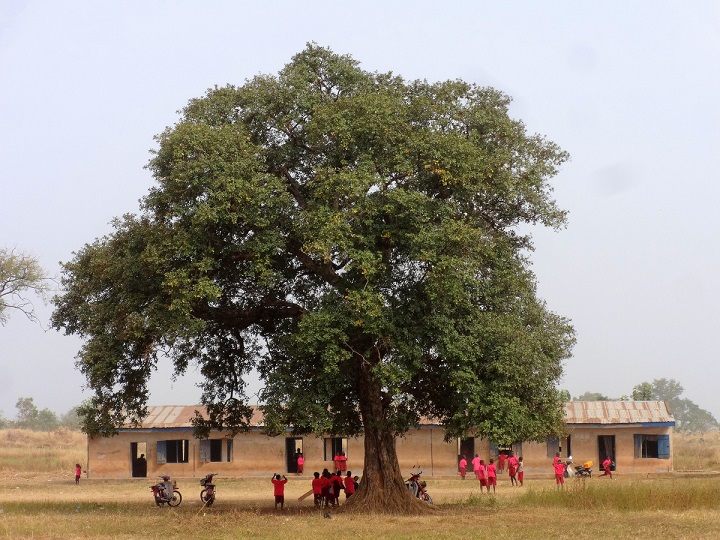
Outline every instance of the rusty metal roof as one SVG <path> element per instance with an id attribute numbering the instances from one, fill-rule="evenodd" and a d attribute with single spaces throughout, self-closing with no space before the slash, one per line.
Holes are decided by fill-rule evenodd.
<path id="1" fill-rule="evenodd" d="M 660 423 L 675 422 L 665 402 L 661 401 L 570 401 L 565 404 L 565 423 L 570 424 L 627 424 Z M 144 429 L 152 429 L 187 428 L 192 427 L 191 420 L 195 415 L 196 410 L 204 415 L 206 411 L 205 407 L 198 405 L 165 405 L 148 407 L 148 415 L 139 426 L 124 426 L 125 429 L 133 427 Z M 251 427 L 263 427 L 263 412 L 256 406 L 253 406 L 253 415 L 250 423 Z M 423 419 L 421 425 L 438 425 L 437 420 Z"/>
<path id="2" fill-rule="evenodd" d="M 141 429 L 164 428 L 162 429 L 175 428 L 187 428 L 192 427 L 191 420 L 195 415 L 195 411 L 199 411 L 202 415 L 206 415 L 206 407 L 199 405 L 165 405 L 163 406 L 149 406 L 147 416 L 139 426 L 123 426 L 127 429 L 133 427 Z M 250 424 L 253 427 L 259 427 L 263 425 L 263 416 L 261 411 L 257 407 L 253 407 L 253 413 Z"/>
<path id="3" fill-rule="evenodd" d="M 670 423 L 675 421 L 664 401 L 572 401 L 565 404 L 565 420 L 567 424 L 632 424 L 655 423 Z"/>

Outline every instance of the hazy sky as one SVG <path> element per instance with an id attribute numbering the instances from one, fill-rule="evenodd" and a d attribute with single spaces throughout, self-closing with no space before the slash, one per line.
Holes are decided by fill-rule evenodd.
<path id="1" fill-rule="evenodd" d="M 554 182 L 558 204 L 570 212 L 569 227 L 562 232 L 536 231 L 534 261 L 540 292 L 552 309 L 574 320 L 578 342 L 562 383 L 574 396 L 588 389 L 619 397 L 641 381 L 662 377 L 678 378 L 690 398 L 720 417 L 720 395 L 716 391 L 720 294 L 717 203 L 720 193 L 720 2 L 597 1 L 533 2 L 369 1 L 357 2 L 216 2 L 26 2 L 0 0 L 0 245 L 35 254 L 52 275 L 80 246 L 109 231 L 109 219 L 134 210 L 153 182 L 145 166 L 155 135 L 177 119 L 176 110 L 214 84 L 239 83 L 258 73 L 276 72 L 310 40 L 356 57 L 367 70 L 393 71 L 408 78 L 463 79 L 499 88 L 514 97 L 512 113 L 568 150 L 572 157 Z M 80 341 L 46 329 L 50 307 L 40 308 L 42 327 L 16 315 L 0 331 L 0 410 L 11 417 L 18 396 L 33 396 L 39 406 L 62 411 L 80 402 L 83 381 L 73 364 Z M 195 403 L 199 396 L 193 375 L 171 384 L 166 365 L 154 376 L 151 403 Z"/>

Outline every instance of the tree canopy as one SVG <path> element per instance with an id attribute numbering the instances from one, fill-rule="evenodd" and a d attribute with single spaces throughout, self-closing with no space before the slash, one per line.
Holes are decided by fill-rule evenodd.
<path id="1" fill-rule="evenodd" d="M 31 256 L 6 249 L 0 249 L 0 325 L 4 325 L 8 319 L 10 310 L 16 310 L 23 314 L 29 319 L 35 321 L 36 319 L 32 302 L 28 295 L 33 293 L 42 297 L 49 291 L 47 276 L 37 260 Z"/>
<path id="2" fill-rule="evenodd" d="M 393 74 L 364 72 L 353 59 L 310 44 L 275 76 L 260 75 L 240 86 L 217 87 L 187 104 L 178 122 L 158 136 L 158 148 L 149 166 L 157 183 L 143 200 L 140 212 L 116 219 L 113 233 L 83 247 L 63 269 L 63 293 L 55 299 L 54 326 L 86 338 L 77 362 L 95 395 L 82 411 L 88 432 L 108 434 L 124 421 L 141 419 L 146 411 L 148 377 L 160 357 L 169 356 L 179 374 L 195 364 L 204 378 L 202 398 L 209 416 L 195 419 L 200 433 L 213 427 L 235 431 L 247 425 L 250 411 L 243 376 L 257 368 L 265 384 L 260 396 L 268 432 L 279 433 L 289 427 L 297 433 L 365 434 L 364 488 L 352 499 L 367 500 L 368 493 L 384 491 L 384 502 L 404 495 L 393 439 L 427 416 L 444 424 L 450 437 L 471 432 L 501 442 L 536 439 L 561 429 L 562 404 L 556 385 L 575 338 L 569 321 L 549 311 L 537 293 L 527 254 L 533 246 L 525 225 L 564 226 L 565 216 L 552 199 L 549 181 L 568 155 L 544 137 L 532 134 L 508 113 L 510 99 L 499 91 L 460 81 L 407 81 Z"/>

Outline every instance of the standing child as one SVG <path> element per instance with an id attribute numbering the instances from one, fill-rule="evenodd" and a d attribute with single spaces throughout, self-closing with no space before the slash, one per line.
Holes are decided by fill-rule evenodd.
<path id="1" fill-rule="evenodd" d="M 298 475 L 302 475 L 303 474 L 304 466 L 304 457 L 302 453 L 301 452 L 297 454 L 297 470 L 296 474 Z"/>
<path id="2" fill-rule="evenodd" d="M 346 500 L 352 495 L 354 494 L 355 490 L 355 483 L 351 475 L 351 471 L 347 471 L 346 477 L 344 479 L 344 485 L 346 496 Z"/>
<path id="3" fill-rule="evenodd" d="M 316 507 L 321 505 L 322 501 L 322 485 L 323 483 L 319 473 L 314 471 L 312 483 L 312 488 L 314 500 L 314 503 Z"/>
<path id="4" fill-rule="evenodd" d="M 506 462 L 508 457 L 507 455 L 504 451 L 500 453 L 499 454 L 498 459 L 498 463 L 497 468 L 498 472 L 504 472 L 505 470 Z"/>
<path id="5" fill-rule="evenodd" d="M 555 475 L 556 485 L 556 489 L 563 489 L 564 485 L 565 464 L 562 463 L 559 459 L 556 463 L 555 460 L 553 466 Z"/>
<path id="6" fill-rule="evenodd" d="M 489 494 L 489 487 L 487 481 L 487 468 L 482 458 L 479 462 L 479 467 L 477 471 L 476 470 L 476 475 L 480 484 L 481 488 L 481 494 L 484 488 L 482 487 L 487 487 Z"/>
<path id="7" fill-rule="evenodd" d="M 518 481 L 520 486 L 523 486 L 524 478 L 524 469 L 523 458 L 521 455 L 518 459 L 517 476 Z"/>
<path id="8" fill-rule="evenodd" d="M 465 479 L 466 475 L 467 465 L 467 461 L 465 457 L 465 455 L 461 455 L 461 457 L 459 461 L 458 468 L 461 479 Z"/>
<path id="9" fill-rule="evenodd" d="M 330 474 L 328 470 L 324 469 L 321 476 L 321 502 L 323 506 L 329 506 L 332 502 L 332 497 L 331 493 L 332 489 L 332 483 Z"/>
<path id="10" fill-rule="evenodd" d="M 76 463 L 75 468 L 75 483 L 77 486 L 80 482 L 82 471 L 81 465 Z"/>
<path id="11" fill-rule="evenodd" d="M 490 488 L 492 485 L 493 493 L 497 492 L 496 491 L 497 478 L 496 467 L 494 463 L 494 459 L 491 458 L 487 467 L 487 475 L 488 493 L 490 492 Z"/>
<path id="12" fill-rule="evenodd" d="M 278 504 L 280 504 L 280 510 L 284 509 L 284 491 L 285 485 L 288 481 L 284 474 L 281 481 L 281 475 L 276 473 L 273 476 L 271 481 L 274 487 L 275 510 L 277 510 Z"/>
<path id="13" fill-rule="evenodd" d="M 480 468 L 481 459 L 480 459 L 478 454 L 475 454 L 475 457 L 473 458 L 471 462 L 473 467 L 473 471 L 475 475 L 478 480 L 480 479 L 478 472 Z"/>
<path id="14" fill-rule="evenodd" d="M 511 481 L 511 485 L 518 486 L 516 476 L 519 462 L 513 453 L 511 453 L 508 459 L 507 466 L 508 464 L 508 473 Z"/>
<path id="15" fill-rule="evenodd" d="M 339 507 L 339 500 L 340 494 L 344 489 L 344 482 L 341 473 L 337 472 L 332 478 L 333 486 L 334 505 Z"/>
<path id="16" fill-rule="evenodd" d="M 333 459 L 335 467 L 335 470 L 341 473 L 345 472 L 347 469 L 347 458 L 344 451 L 340 451 Z"/>

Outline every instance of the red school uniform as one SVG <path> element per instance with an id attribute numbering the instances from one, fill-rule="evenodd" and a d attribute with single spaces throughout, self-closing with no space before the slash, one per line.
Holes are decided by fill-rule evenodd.
<path id="1" fill-rule="evenodd" d="M 278 497 L 279 496 L 284 496 L 284 490 L 285 484 L 289 481 L 286 479 L 279 480 L 277 479 L 272 479 L 272 482 L 274 486 L 274 496 Z"/>
<path id="2" fill-rule="evenodd" d="M 478 472 L 481 466 L 480 463 L 480 458 L 477 456 L 473 458 L 471 462 L 473 467 L 473 470 L 477 478 L 479 479 L 479 477 Z"/>
<path id="3" fill-rule="evenodd" d="M 555 478 L 558 485 L 564 484 L 564 480 L 565 466 L 562 462 L 558 460 L 554 465 Z"/>
<path id="4" fill-rule="evenodd" d="M 80 466 L 76 466 L 75 469 L 75 474 L 76 478 L 80 478 L 82 473 L 82 470 Z"/>
<path id="5" fill-rule="evenodd" d="M 464 457 L 460 459 L 459 464 L 458 466 L 461 477 L 464 478 L 466 473 L 467 467 L 467 461 Z"/>
<path id="6" fill-rule="evenodd" d="M 479 464 L 479 469 L 475 471 L 476 476 L 482 487 L 488 486 L 487 479 L 487 466 L 483 463 Z"/>
<path id="7" fill-rule="evenodd" d="M 341 455 L 336 455 L 333 459 L 336 471 L 338 471 L 343 472 L 347 470 L 347 456 Z"/>
<path id="8" fill-rule="evenodd" d="M 304 457 L 300 454 L 297 459 L 297 471 L 299 474 L 303 473 L 304 465 Z"/>
<path id="9" fill-rule="evenodd" d="M 511 477 L 515 476 L 515 475 L 517 471 L 519 461 L 518 460 L 515 456 L 512 456 L 508 458 L 508 472 Z"/>
<path id="10" fill-rule="evenodd" d="M 346 491 L 346 497 L 350 497 L 355 491 L 355 487 L 353 478 L 351 477 L 346 476 L 344 479 L 345 493 Z"/>
<path id="11" fill-rule="evenodd" d="M 498 457 L 498 468 L 500 471 L 504 471 L 507 458 L 506 454 L 501 453 Z"/>
<path id="12" fill-rule="evenodd" d="M 487 465 L 487 480 L 488 486 L 495 485 L 496 485 L 496 468 L 494 463 L 492 463 Z"/>
<path id="13" fill-rule="evenodd" d="M 321 477 L 317 478 L 312 479 L 312 490 L 314 495 L 321 495 L 322 492 L 323 478 Z"/>

